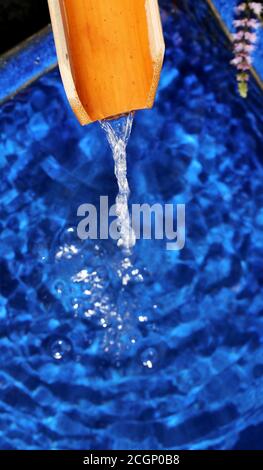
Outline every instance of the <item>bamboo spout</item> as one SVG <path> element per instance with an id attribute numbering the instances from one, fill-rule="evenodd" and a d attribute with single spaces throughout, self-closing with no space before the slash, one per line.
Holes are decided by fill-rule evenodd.
<path id="1" fill-rule="evenodd" d="M 85 125 L 91 122 L 117 116 L 128 112 L 152 107 L 158 84 L 164 56 L 164 44 L 158 4 L 158 0 L 48 0 L 56 46 L 60 70 L 65 90 L 72 108 L 81 124 Z"/>

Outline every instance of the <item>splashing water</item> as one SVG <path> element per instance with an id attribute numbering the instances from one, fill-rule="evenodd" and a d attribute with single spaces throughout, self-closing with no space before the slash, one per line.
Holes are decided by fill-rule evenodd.
<path id="1" fill-rule="evenodd" d="M 115 165 L 115 173 L 117 180 L 119 189 L 119 193 L 116 199 L 116 213 L 118 220 L 118 228 L 120 232 L 120 237 L 118 241 L 118 246 L 122 247 L 126 250 L 130 250 L 136 243 L 136 237 L 133 229 L 131 223 L 128 206 L 128 200 L 130 191 L 127 179 L 127 169 L 126 150 L 129 138 L 131 133 L 134 115 L 134 113 L 130 113 L 117 119 L 111 120 L 104 120 L 100 122 L 102 128 L 105 132 L 112 151 Z"/>

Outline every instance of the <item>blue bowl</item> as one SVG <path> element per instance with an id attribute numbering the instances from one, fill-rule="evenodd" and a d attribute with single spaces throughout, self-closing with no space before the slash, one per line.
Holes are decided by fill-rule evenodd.
<path id="1" fill-rule="evenodd" d="M 98 208 L 100 195 L 106 195 L 113 204 L 117 189 L 111 152 L 98 123 L 82 129 L 76 121 L 66 100 L 57 69 L 47 71 L 55 66 L 54 48 L 48 31 L 31 44 L 35 53 L 28 52 L 27 46 L 10 57 L 17 74 L 21 63 L 21 80 L 6 90 L 0 110 L 0 162 L 1 172 L 0 197 L 0 354 L 0 449 L 207 449 L 262 448 L 263 404 L 263 278 L 262 271 L 263 249 L 262 93 L 251 79 L 249 99 L 243 100 L 237 95 L 234 69 L 230 66 L 231 50 L 203 1 L 193 19 L 194 3 L 188 2 L 192 10 L 173 8 L 171 2 L 162 2 L 162 14 L 167 50 L 157 99 L 153 110 L 137 112 L 128 148 L 128 173 L 131 190 L 131 203 L 186 204 L 186 245 L 182 251 L 168 251 L 164 240 L 138 240 L 131 256 L 125 256 L 112 240 L 80 241 L 77 236 L 77 210 L 80 204 L 93 202 Z M 11 99 L 7 100 L 21 85 L 45 72 L 43 76 Z M 27 66 L 36 52 L 40 51 L 36 70 Z M 210 32 L 206 34 L 204 26 L 208 17 Z"/>

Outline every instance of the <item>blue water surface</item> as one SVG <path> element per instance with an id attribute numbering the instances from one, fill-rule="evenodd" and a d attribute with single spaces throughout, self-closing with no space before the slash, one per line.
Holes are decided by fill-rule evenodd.
<path id="1" fill-rule="evenodd" d="M 98 124 L 80 127 L 68 106 L 57 70 L 48 74 L 0 108 L 0 161 L 1 173 L 0 196 L 0 356 L 0 449 L 206 449 L 263 448 L 263 315 L 262 270 L 263 244 L 262 95 L 251 80 L 249 100 L 242 100 L 236 92 L 235 71 L 229 64 L 231 52 L 201 27 L 188 9 L 171 9 L 171 2 L 163 2 L 162 14 L 167 50 L 158 96 L 154 110 L 137 112 L 128 150 L 128 162 L 132 203 L 186 203 L 186 246 L 181 252 L 167 251 L 165 241 L 138 241 L 131 257 L 124 256 L 113 241 L 80 241 L 76 234 L 78 205 L 91 202 L 98 206 L 100 195 L 108 195 L 113 204 L 117 190 L 110 148 Z"/>

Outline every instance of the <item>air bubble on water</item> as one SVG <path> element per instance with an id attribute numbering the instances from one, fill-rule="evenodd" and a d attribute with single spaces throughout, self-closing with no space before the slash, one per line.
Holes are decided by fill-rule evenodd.
<path id="1" fill-rule="evenodd" d="M 73 227 L 69 227 L 65 229 L 64 229 L 59 238 L 59 243 L 62 245 L 75 245 L 77 240 L 78 240 L 75 228 Z"/>
<path id="2" fill-rule="evenodd" d="M 91 296 L 92 295 L 92 291 L 87 289 L 86 288 L 83 292 L 84 295 L 87 296 Z"/>
<path id="3" fill-rule="evenodd" d="M 100 323 L 103 328 L 107 328 L 108 325 L 105 319 L 103 317 L 100 321 Z"/>
<path id="4" fill-rule="evenodd" d="M 84 315 L 85 318 L 89 319 L 93 317 L 96 313 L 95 310 L 91 309 L 87 309 L 89 310 L 85 310 Z"/>
<path id="5" fill-rule="evenodd" d="M 139 270 L 137 269 L 133 269 L 132 271 L 132 275 L 135 276 L 139 274 Z"/>
<path id="6" fill-rule="evenodd" d="M 59 261 L 64 258 L 67 259 L 71 259 L 79 253 L 79 252 L 78 248 L 74 245 L 63 245 L 65 246 L 60 246 L 55 256 L 56 260 Z"/>
<path id="7" fill-rule="evenodd" d="M 143 323 L 148 321 L 148 317 L 143 315 L 140 315 L 138 318 L 139 322 Z"/>
<path id="8" fill-rule="evenodd" d="M 61 296 L 64 292 L 65 288 L 65 284 L 61 281 L 56 281 L 53 286 L 53 288 L 55 292 L 58 296 Z"/>
<path id="9" fill-rule="evenodd" d="M 127 257 L 121 261 L 120 266 L 117 270 L 118 277 L 119 277 L 124 287 L 128 285 L 130 282 L 135 283 L 141 283 L 145 280 L 140 270 L 133 265 L 131 258 Z"/>
<path id="10" fill-rule="evenodd" d="M 55 254 L 55 257 L 56 261 L 62 261 L 60 260 L 65 259 L 69 260 L 79 254 L 82 247 L 81 244 L 82 243 L 77 236 L 76 230 L 74 227 L 70 227 L 66 229 L 60 234 L 60 235 L 58 239 L 58 244 L 59 248 L 57 250 Z"/>
<path id="11" fill-rule="evenodd" d="M 56 276 L 54 282 L 53 289 L 67 311 L 74 320 L 75 327 L 80 324 L 89 331 L 90 327 L 96 339 L 96 344 L 104 353 L 108 352 L 113 362 L 124 355 L 133 354 L 134 349 L 139 347 L 141 333 L 138 329 L 138 316 L 141 309 L 137 303 L 136 296 L 127 289 L 142 289 L 134 285 L 143 281 L 144 270 L 134 264 L 134 258 L 130 253 L 117 251 L 110 247 L 113 252 L 113 263 L 106 263 L 112 254 L 98 243 L 91 245 L 91 252 L 87 251 L 81 247 L 78 252 L 79 244 L 74 241 L 75 231 L 69 228 L 58 239 L 57 260 L 61 259 L 62 263 L 56 264 L 55 272 Z M 54 360 L 61 361 L 70 353 L 64 347 L 63 340 L 55 339 L 49 349 Z M 144 315 L 143 310 L 140 316 Z"/>
<path id="12" fill-rule="evenodd" d="M 132 267 L 132 263 L 130 258 L 127 257 L 123 259 L 121 263 L 121 266 L 122 268 L 127 270 L 130 267 Z"/>
<path id="13" fill-rule="evenodd" d="M 129 340 L 132 345 L 134 345 L 138 343 L 139 339 L 139 338 L 136 332 L 134 332 L 134 333 L 130 335 Z"/>
<path id="14" fill-rule="evenodd" d="M 131 278 L 130 277 L 128 274 L 125 274 L 122 278 L 122 282 L 123 286 L 129 285 L 128 284 Z"/>
<path id="15" fill-rule="evenodd" d="M 152 369 L 156 363 L 156 362 L 158 358 L 158 354 L 155 348 L 147 348 L 146 350 L 141 353 L 141 361 L 144 367 L 149 368 L 147 369 Z"/>
<path id="16" fill-rule="evenodd" d="M 69 357 L 71 352 L 72 352 L 72 348 L 71 344 L 69 340 L 65 338 L 60 338 L 58 337 L 51 340 L 50 341 L 49 346 L 49 350 L 52 357 L 57 361 L 65 360 L 65 359 Z"/>
<path id="17" fill-rule="evenodd" d="M 79 308 L 79 303 L 77 302 L 74 303 L 73 301 L 72 306 L 74 311 L 77 311 Z"/>
<path id="18" fill-rule="evenodd" d="M 78 283 L 86 281 L 90 276 L 87 270 L 85 269 L 84 269 L 72 277 L 72 281 L 75 283 Z"/>

